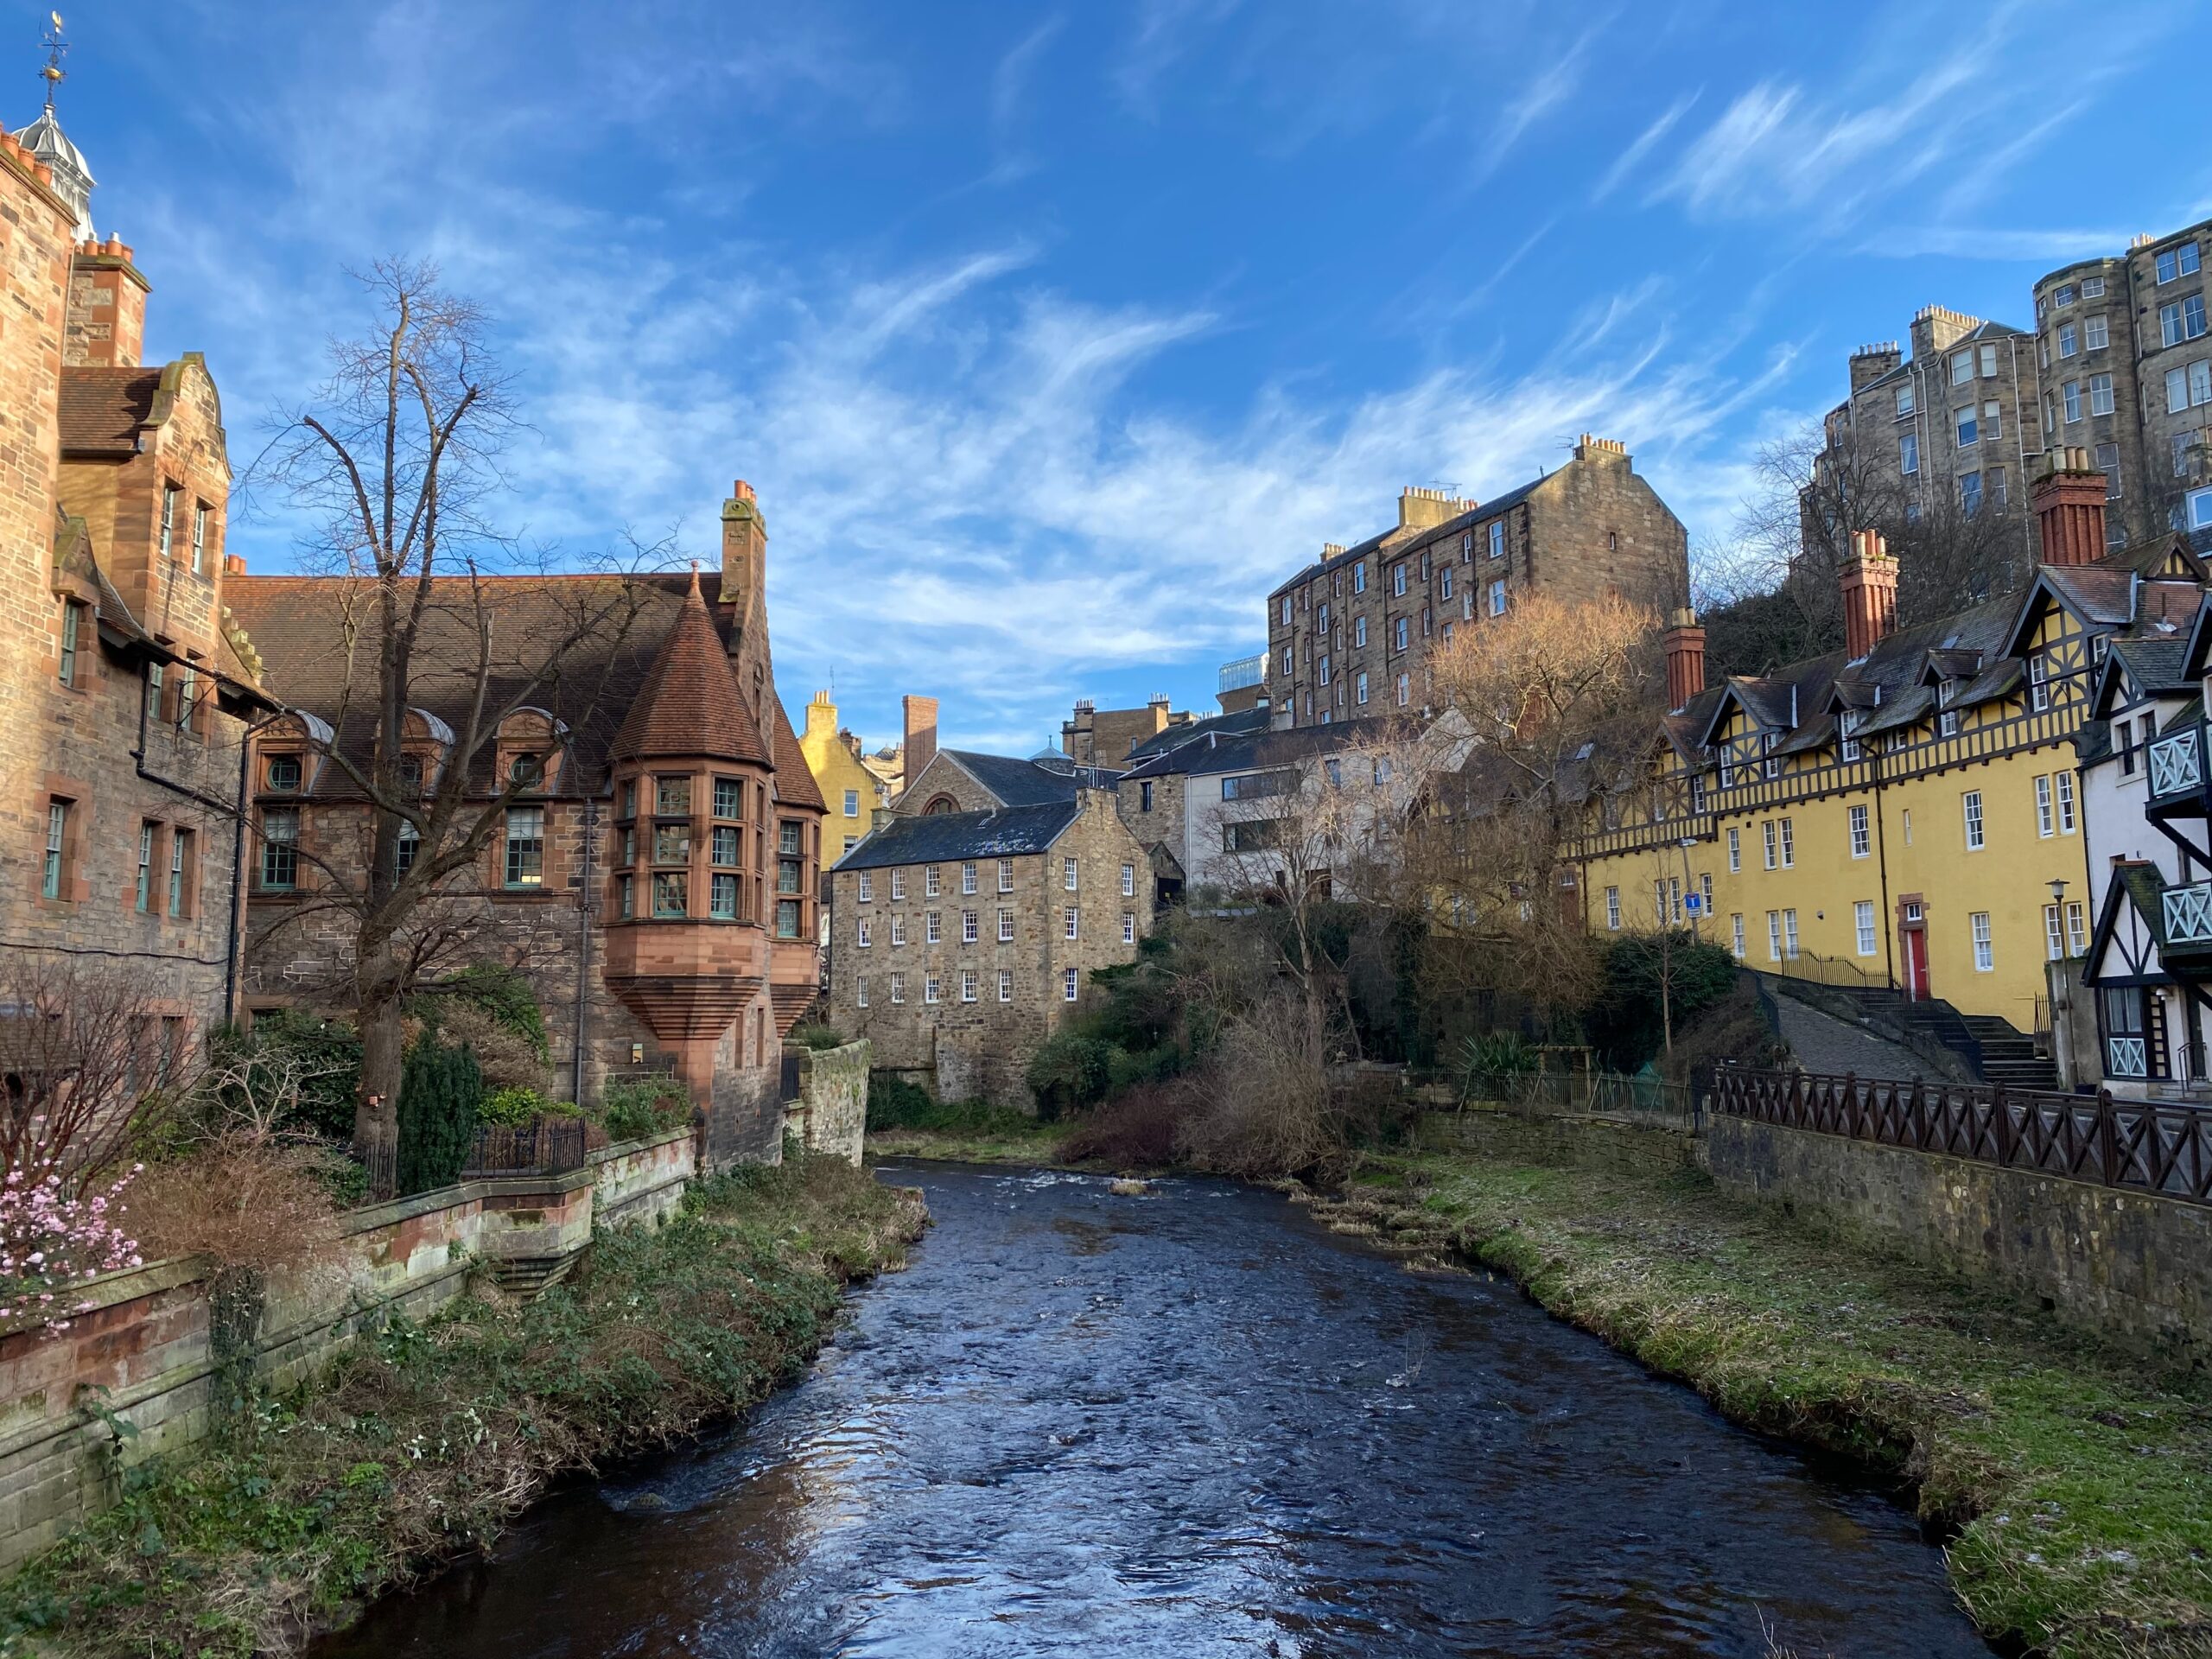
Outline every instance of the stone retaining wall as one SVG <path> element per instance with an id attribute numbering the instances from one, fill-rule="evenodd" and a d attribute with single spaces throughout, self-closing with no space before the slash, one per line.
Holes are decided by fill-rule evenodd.
<path id="1" fill-rule="evenodd" d="M 565 1274 L 589 1241 L 595 1217 L 612 1224 L 659 1222 L 675 1209 L 695 1172 L 692 1132 L 683 1128 L 594 1152 L 582 1172 L 481 1179 L 349 1213 L 338 1262 L 324 1272 L 275 1274 L 265 1287 L 251 1361 L 257 1376 L 279 1388 L 305 1381 L 359 1331 L 375 1328 L 397 1311 L 420 1319 L 461 1294 L 470 1271 L 482 1264 L 504 1287 L 526 1294 Z M 59 1333 L 18 1326 L 0 1332 L 0 1569 L 37 1553 L 113 1499 L 111 1452 L 130 1463 L 190 1444 L 206 1433 L 218 1378 L 207 1265 L 179 1258 L 101 1277 L 79 1290 L 90 1308 Z M 89 1404 L 135 1425 L 137 1435 L 118 1445 Z"/>
<path id="2" fill-rule="evenodd" d="M 2212 1363 L 2212 1208 L 2014 1169 L 1714 1114 L 1707 1117 L 1701 1160 L 1721 1186 L 1783 1205 L 1790 1213 L 1875 1236 L 1920 1260 L 2031 1296 L 2071 1320 L 2120 1339 L 2177 1351 L 2196 1363 Z"/>
<path id="3" fill-rule="evenodd" d="M 857 1166 L 861 1161 L 873 1045 L 863 1038 L 830 1050 L 787 1049 L 787 1055 L 795 1058 L 799 1084 L 797 1098 L 786 1103 L 785 1130 L 809 1149 L 841 1156 Z"/>

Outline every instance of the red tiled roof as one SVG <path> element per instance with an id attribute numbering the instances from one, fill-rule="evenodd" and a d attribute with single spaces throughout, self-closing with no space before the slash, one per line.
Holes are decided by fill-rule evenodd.
<path id="1" fill-rule="evenodd" d="M 740 689 L 725 646 L 706 608 L 696 569 L 678 613 L 608 750 L 613 760 L 683 756 L 773 764 Z"/>
<path id="2" fill-rule="evenodd" d="M 65 454 L 126 457 L 137 453 L 137 435 L 148 422 L 162 372 L 156 368 L 70 366 L 62 370 L 59 398 L 60 447 Z"/>
<path id="3" fill-rule="evenodd" d="M 781 803 L 826 812 L 828 808 L 780 701 L 771 691 L 770 700 L 772 714 L 777 799 Z"/>

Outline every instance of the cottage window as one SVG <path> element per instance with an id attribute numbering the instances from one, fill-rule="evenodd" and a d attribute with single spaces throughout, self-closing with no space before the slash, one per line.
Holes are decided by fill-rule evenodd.
<path id="1" fill-rule="evenodd" d="M 940 912 L 930 911 L 925 916 L 925 943 L 932 944 L 942 943 Z"/>
<path id="2" fill-rule="evenodd" d="M 890 1001 L 894 1004 L 904 1004 L 904 974 L 894 973 L 890 976 Z"/>
<path id="3" fill-rule="evenodd" d="M 1134 896 L 1135 890 L 1135 866 L 1130 863 L 1124 863 L 1122 867 L 1122 892 L 1124 896 Z"/>
<path id="4" fill-rule="evenodd" d="M 1852 805 L 1847 809 L 1849 839 L 1852 858 L 1858 859 L 1867 857 L 1871 852 L 1871 839 L 1868 808 L 1864 805 Z"/>
<path id="5" fill-rule="evenodd" d="M 1136 937 L 1135 931 L 1135 918 L 1133 912 L 1124 912 L 1122 917 L 1122 942 L 1126 944 L 1135 944 Z"/>
<path id="6" fill-rule="evenodd" d="M 924 897 L 935 898 L 940 894 L 940 884 L 939 868 L 935 865 L 928 865 L 924 869 Z"/>
<path id="7" fill-rule="evenodd" d="M 972 1003 L 978 1001 L 979 974 L 975 969 L 963 969 L 961 975 L 961 999 L 963 1002 Z"/>
<path id="8" fill-rule="evenodd" d="M 997 891 L 1002 893 L 1012 892 L 1014 887 L 1014 869 L 1012 859 L 1001 859 L 997 861 Z"/>
<path id="9" fill-rule="evenodd" d="M 1079 910 L 1072 906 L 1064 909 L 1064 938 L 1069 940 L 1077 940 L 1079 937 Z"/>
<path id="10" fill-rule="evenodd" d="M 1078 884 L 1078 867 L 1077 859 L 1070 857 L 1063 860 L 1064 888 L 1067 891 L 1077 891 Z"/>
<path id="11" fill-rule="evenodd" d="M 1002 1003 L 1009 1003 L 1013 999 L 1014 976 L 1010 970 L 1002 970 L 998 973 L 998 1000 Z"/>
<path id="12" fill-rule="evenodd" d="M 978 891 L 978 874 L 976 862 L 970 861 L 963 863 L 961 890 L 963 895 L 972 895 Z"/>
<path id="13" fill-rule="evenodd" d="M 1975 970 L 1979 972 L 1993 972 L 1993 952 L 1991 918 L 1989 912 L 1972 912 L 1969 918 Z"/>
<path id="14" fill-rule="evenodd" d="M 1077 1001 L 1079 987 L 1078 970 L 1072 966 L 1063 970 L 1063 1000 L 1071 1003 Z"/>
<path id="15" fill-rule="evenodd" d="M 1980 850 L 1985 846 L 1985 832 L 1982 795 L 1980 791 L 1967 791 L 1962 795 L 1966 846 L 1967 850 Z"/>
<path id="16" fill-rule="evenodd" d="M 2069 836 L 2076 832 L 2075 792 L 2075 780 L 2071 772 L 2063 772 L 2056 775 L 2060 832 Z"/>
<path id="17" fill-rule="evenodd" d="M 1872 900 L 1859 900 L 1853 904 L 1856 953 L 1862 957 L 1875 956 L 1877 948 L 1875 906 Z"/>

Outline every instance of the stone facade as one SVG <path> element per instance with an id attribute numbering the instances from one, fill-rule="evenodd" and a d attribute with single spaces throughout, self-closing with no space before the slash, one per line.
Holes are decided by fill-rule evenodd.
<path id="1" fill-rule="evenodd" d="M 1663 613 L 1688 592 L 1687 531 L 1617 442 L 1584 435 L 1567 465 L 1484 505 L 1422 488 L 1402 493 L 1397 526 L 1356 547 L 1325 547 L 1324 557 L 1269 594 L 1267 685 L 1277 724 L 1302 726 L 1423 709 L 1431 702 L 1426 655 L 1433 645 L 1504 612 L 1515 594 L 1548 588 L 1572 595 L 1618 594 Z"/>
<path id="2" fill-rule="evenodd" d="M 1900 514 L 1976 505 L 2016 524 L 2030 556 L 2044 557 L 2024 485 L 2041 470 L 2045 454 L 2060 447 L 2082 447 L 2107 479 L 2107 530 L 2113 547 L 2139 542 L 2166 530 L 2212 526 L 2212 347 L 2202 262 L 2212 251 L 2212 220 L 2160 238 L 2139 237 L 2126 251 L 2075 262 L 2044 275 L 2032 288 L 2035 325 L 2031 333 L 1930 305 L 1914 318 L 1909 359 L 1893 343 L 1863 346 L 1850 358 L 1848 397 L 1827 416 L 1825 467 L 1845 467 L 1852 447 L 1878 506 L 1894 494 Z"/>
<path id="3" fill-rule="evenodd" d="M 39 149 L 0 134 L 0 269 L 5 269 L 7 328 L 0 331 L 0 420 L 10 434 L 0 473 L 0 946 L 10 976 L 126 972 L 140 989 L 149 1036 L 174 1052 L 229 1014 L 233 989 L 240 757 L 245 721 L 264 710 L 248 644 L 225 623 L 223 537 L 231 472 L 216 387 L 197 354 L 153 368 L 138 363 L 145 284 L 129 247 L 78 237 L 85 201 L 56 188 L 57 167 L 82 168 L 49 111 L 30 129 Z"/>
<path id="4" fill-rule="evenodd" d="M 873 1044 L 875 1068 L 915 1077 L 942 1099 L 979 1098 L 1027 1109 L 1033 1103 L 1023 1073 L 1039 1048 L 1076 1007 L 1091 970 L 1130 961 L 1152 924 L 1154 901 L 1145 850 L 1122 820 L 1110 790 L 1086 790 L 1071 804 L 912 820 L 862 846 L 832 874 L 831 1007 L 836 1026 Z M 902 836 L 927 833 L 935 856 L 886 863 Z M 1014 819 L 1035 832 L 1012 840 Z"/>

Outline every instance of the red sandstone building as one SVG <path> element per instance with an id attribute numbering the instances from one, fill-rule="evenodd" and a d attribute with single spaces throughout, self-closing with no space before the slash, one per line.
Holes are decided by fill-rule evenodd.
<path id="1" fill-rule="evenodd" d="M 235 809 L 246 724 L 265 710 L 250 645 L 224 613 L 229 462 L 217 390 L 196 353 L 156 365 L 140 362 L 149 287 L 128 245 L 92 230 L 92 173 L 48 106 L 0 149 L 0 965 L 10 1003 L 67 973 L 124 976 L 143 1010 L 155 1071 L 232 1009 L 244 830 Z"/>
<path id="2" fill-rule="evenodd" d="M 474 638 L 464 626 L 429 634 L 402 749 L 410 790 L 461 791 L 470 814 L 489 810 L 497 826 L 474 864 L 439 887 L 420 925 L 450 936 L 441 966 L 499 961 L 526 975 L 546 1020 L 558 1093 L 590 1103 L 611 1077 L 672 1069 L 706 1116 L 711 1156 L 772 1160 L 780 1153 L 779 1041 L 819 989 L 819 863 L 824 805 L 774 688 L 765 598 L 766 526 L 751 488 L 741 481 L 722 507 L 722 568 L 709 575 L 489 577 L 449 613 L 518 640 L 563 635 L 591 603 L 618 620 L 580 639 L 536 693 L 500 717 L 492 740 L 468 752 Z M 228 600 L 265 658 L 267 686 L 288 710 L 257 736 L 252 762 L 245 998 L 251 1008 L 342 1000 L 353 966 L 348 903 L 371 848 L 372 807 L 330 753 L 367 754 L 368 739 L 341 640 L 365 589 L 348 577 L 233 577 Z M 404 836 L 396 855 L 403 875 L 413 849 Z"/>

